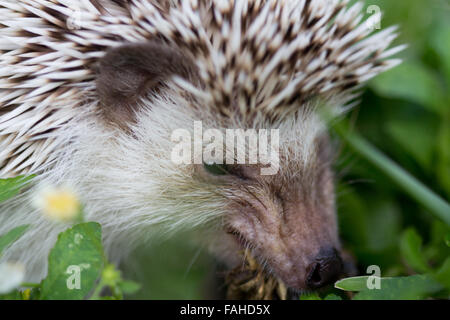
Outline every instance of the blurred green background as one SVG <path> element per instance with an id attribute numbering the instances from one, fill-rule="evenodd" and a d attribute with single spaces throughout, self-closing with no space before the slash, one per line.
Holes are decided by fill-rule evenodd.
<path id="1" fill-rule="evenodd" d="M 366 0 L 366 7 L 377 4 L 383 13 L 381 29 L 397 23 L 400 35 L 395 44 L 408 44 L 409 48 L 397 56 L 404 60 L 403 64 L 371 81 L 363 95 L 361 104 L 348 115 L 354 129 L 392 159 L 448 202 L 450 195 L 450 0 Z M 343 142 L 340 146 L 336 169 L 338 177 L 338 212 L 341 236 L 344 245 L 356 258 L 361 273 L 365 273 L 366 267 L 375 264 L 381 267 L 382 276 L 397 276 L 425 272 L 442 264 L 450 255 L 450 249 L 443 240 L 449 233 L 449 228 L 392 182 L 386 175 L 355 154 Z M 211 267 L 212 262 L 206 253 L 180 240 L 174 239 L 153 247 L 141 248 L 134 253 L 137 260 L 135 265 L 127 265 L 125 272 L 126 278 L 138 280 L 143 286 L 142 291 L 129 298 L 144 299 L 186 299 L 209 298 L 213 271 Z M 421 253 L 414 253 L 412 247 Z"/>

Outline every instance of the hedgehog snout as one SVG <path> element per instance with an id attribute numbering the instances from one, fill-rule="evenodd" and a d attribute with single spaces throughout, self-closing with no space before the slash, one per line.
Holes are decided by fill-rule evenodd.
<path id="1" fill-rule="evenodd" d="M 339 277 L 342 271 L 343 267 L 342 260 L 336 248 L 326 248 L 321 250 L 319 254 L 309 266 L 307 267 L 306 286 L 311 289 L 317 289 L 327 285 L 331 283 Z"/>
<path id="2" fill-rule="evenodd" d="M 335 224 L 334 215 L 324 215 L 317 213 L 313 213 L 309 210 L 291 210 L 287 205 L 284 217 L 273 212 L 266 201 L 265 208 L 260 208 L 261 212 L 249 210 L 244 214 L 235 215 L 229 219 L 231 227 L 227 228 L 226 232 L 235 239 L 235 243 L 242 248 L 249 248 L 255 258 L 288 287 L 297 290 L 314 290 L 326 286 L 342 275 L 344 269 L 340 251 L 340 245 Z"/>
<path id="3" fill-rule="evenodd" d="M 342 259 L 336 248 L 330 246 L 321 248 L 318 254 L 306 258 L 299 255 L 295 257 L 288 258 L 284 261 L 280 260 L 272 264 L 271 268 L 279 279 L 283 281 L 288 288 L 296 290 L 316 290 L 331 284 L 342 276 L 344 271 Z"/>

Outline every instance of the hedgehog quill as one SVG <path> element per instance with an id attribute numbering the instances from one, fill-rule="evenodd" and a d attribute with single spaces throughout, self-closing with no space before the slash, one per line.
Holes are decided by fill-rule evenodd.
<path id="1" fill-rule="evenodd" d="M 27 266 L 27 281 L 38 281 L 45 275 L 47 255 L 63 226 L 47 221 L 31 205 L 32 194 L 42 185 L 70 184 L 80 196 L 85 208 L 86 219 L 100 222 L 103 227 L 105 246 L 111 259 L 118 262 L 137 244 L 157 234 L 170 235 L 186 229 L 196 229 L 197 245 L 205 247 L 231 270 L 243 263 L 242 250 L 248 250 L 263 270 L 293 290 L 311 290 L 327 285 L 342 274 L 341 246 L 336 223 L 332 162 L 334 152 L 327 134 L 327 125 L 318 114 L 319 106 L 337 117 L 354 105 L 363 84 L 376 75 L 398 64 L 399 59 L 389 59 L 404 47 L 389 48 L 396 35 L 396 27 L 389 27 L 374 33 L 363 21 L 362 4 L 336 0 L 232 1 L 175 0 L 171 1 L 136 0 L 77 0 L 0 0 L 0 178 L 36 174 L 30 189 L 0 207 L 0 234 L 20 224 L 31 223 L 31 229 L 3 255 L 2 260 L 17 260 Z M 195 121 L 201 121 L 205 130 L 225 128 L 279 130 L 279 169 L 275 175 L 260 175 L 260 164 L 196 163 L 180 165 L 171 161 L 172 131 L 181 128 L 190 130 Z"/>

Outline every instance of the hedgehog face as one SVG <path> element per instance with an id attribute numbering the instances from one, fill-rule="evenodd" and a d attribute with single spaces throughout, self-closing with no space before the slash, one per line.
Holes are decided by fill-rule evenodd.
<path id="1" fill-rule="evenodd" d="M 314 289 L 327 284 L 334 280 L 341 274 L 341 262 L 338 254 L 339 246 L 334 205 L 334 195 L 332 174 L 327 160 L 316 158 L 312 167 L 299 169 L 297 164 L 283 162 L 279 174 L 272 176 L 260 176 L 253 168 L 245 166 L 238 169 L 240 179 L 246 179 L 234 190 L 235 198 L 230 204 L 230 211 L 226 219 L 226 231 L 242 246 L 251 248 L 253 254 L 289 287 L 300 289 Z"/>
<path id="2" fill-rule="evenodd" d="M 248 128 L 236 117 L 225 120 L 210 113 L 198 111 L 200 107 L 191 105 L 192 101 L 168 89 L 160 91 L 159 95 L 144 102 L 145 107 L 136 114 L 137 123 L 126 130 L 118 129 L 109 142 L 103 141 L 100 134 L 97 146 L 93 146 L 92 134 L 87 135 L 84 146 L 95 151 L 88 161 L 96 164 L 91 174 L 85 174 L 80 180 L 86 181 L 89 175 L 101 173 L 102 177 L 94 176 L 96 181 L 108 180 L 108 185 L 103 185 L 96 197 L 100 201 L 87 201 L 97 209 L 104 203 L 115 203 L 115 210 L 121 209 L 130 217 L 130 208 L 140 217 L 141 225 L 165 222 L 168 228 L 206 226 L 206 232 L 214 231 L 205 238 L 212 253 L 231 266 L 241 263 L 240 252 L 247 247 L 266 269 L 282 280 L 289 287 L 299 289 L 311 289 L 323 286 L 336 278 L 342 269 L 339 254 L 340 246 L 337 231 L 334 202 L 333 176 L 330 164 L 332 156 L 323 124 L 312 110 L 305 110 L 292 118 L 276 125 L 260 122 L 256 127 L 263 129 L 278 128 L 280 136 L 279 171 L 272 175 L 261 175 L 262 164 L 207 165 L 208 159 L 202 164 L 176 164 L 171 159 L 171 152 L 176 144 L 170 138 L 173 131 L 180 128 L 190 130 L 192 139 L 194 121 L 202 121 L 205 131 L 211 128 Z M 81 192 L 94 197 L 95 190 Z M 247 154 L 253 153 L 248 144 Z M 123 228 L 130 229 L 128 221 Z"/>
<path id="3" fill-rule="evenodd" d="M 313 103 L 306 104 L 296 115 L 275 123 L 266 117 L 257 118 L 251 123 L 231 107 L 238 102 L 230 99 L 228 108 L 232 113 L 225 116 L 211 112 L 207 101 L 192 97 L 185 90 L 180 90 L 171 75 L 180 76 L 195 83 L 196 72 L 188 58 L 184 59 L 180 52 L 161 44 L 150 42 L 144 44 L 124 46 L 109 52 L 100 62 L 97 86 L 103 119 L 120 128 L 126 137 L 128 155 L 132 145 L 136 145 L 134 156 L 142 154 L 142 158 L 157 157 L 159 169 L 168 176 L 141 176 L 139 180 L 148 179 L 149 189 L 163 188 L 165 193 L 159 191 L 158 202 L 167 206 L 156 210 L 170 210 L 174 220 L 178 211 L 180 217 L 185 216 L 204 222 L 213 217 L 222 227 L 221 248 L 211 250 L 229 262 L 235 259 L 241 249 L 248 247 L 266 268 L 292 288 L 303 289 L 320 287 L 335 279 L 341 273 L 341 262 L 338 252 L 340 248 L 337 232 L 334 203 L 333 176 L 329 165 L 331 156 L 323 125 L 314 111 Z M 192 132 L 194 121 L 201 121 L 205 127 L 223 130 L 229 128 L 247 128 L 278 129 L 280 135 L 279 170 L 271 175 L 262 175 L 262 163 L 254 164 L 209 165 L 196 163 L 182 166 L 170 162 L 169 155 L 173 146 L 168 139 L 174 130 L 182 128 Z M 120 167 L 139 168 L 140 164 L 122 162 Z M 247 143 L 246 155 L 258 153 Z M 142 168 L 141 172 L 149 172 L 150 168 Z M 143 195 L 151 199 L 154 194 Z M 229 147 L 224 145 L 224 155 Z M 151 152 L 158 145 L 159 151 Z M 141 150 L 148 150 L 146 156 Z"/>
<path id="4" fill-rule="evenodd" d="M 281 172 L 284 177 L 261 178 L 260 176 L 251 174 L 252 169 L 246 167 L 243 171 L 248 180 L 234 190 L 235 198 L 230 204 L 226 220 L 225 231 L 243 248 L 249 247 L 251 252 L 267 270 L 271 271 L 289 287 L 297 289 L 315 289 L 328 284 L 340 275 L 342 266 L 338 251 L 340 247 L 338 238 L 333 198 L 333 186 L 330 169 L 324 168 L 314 174 L 320 174 L 311 186 L 311 182 L 306 185 L 301 177 Z"/>
<path id="5" fill-rule="evenodd" d="M 220 249 L 212 251 L 232 255 L 247 248 L 267 270 L 283 281 L 288 287 L 298 289 L 315 289 L 328 284 L 339 276 L 342 270 L 342 262 L 339 255 L 340 245 L 338 237 L 334 201 L 333 175 L 330 166 L 330 155 L 327 136 L 322 133 L 312 139 L 308 152 L 310 159 L 305 159 L 304 145 L 298 142 L 285 140 L 281 149 L 280 169 L 275 175 L 261 175 L 260 165 L 208 165 L 198 166 L 196 175 L 201 176 L 202 181 L 209 180 L 227 201 L 223 218 L 224 232 L 218 241 Z M 234 260 L 228 256 L 227 261 Z M 242 263 L 236 259 L 236 264 Z"/>

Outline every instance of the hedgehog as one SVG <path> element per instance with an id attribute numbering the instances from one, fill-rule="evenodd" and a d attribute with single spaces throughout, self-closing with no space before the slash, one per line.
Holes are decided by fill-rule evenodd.
<path id="1" fill-rule="evenodd" d="M 47 256 L 58 235 L 66 226 L 45 219 L 33 205 L 33 196 L 45 185 L 70 185 L 83 202 L 86 220 L 102 223 L 104 247 L 112 261 L 120 262 L 138 245 L 191 230 L 190 241 L 207 250 L 230 270 L 242 263 L 242 251 L 247 249 L 265 271 L 293 290 L 315 290 L 328 284 L 344 273 L 341 242 L 338 233 L 332 163 L 336 153 L 324 114 L 335 120 L 357 103 L 363 85 L 376 75 L 397 65 L 401 61 L 390 57 L 405 48 L 390 46 L 397 35 L 395 26 L 376 31 L 368 25 L 377 15 L 364 22 L 363 3 L 349 4 L 348 0 L 165 0 L 0 0 L 0 178 L 34 174 L 33 182 L 24 192 L 0 206 L 0 235 L 20 224 L 31 224 L 27 233 L 4 253 L 2 259 L 22 262 L 27 268 L 27 281 L 38 281 L 45 276 Z M 231 163 L 210 162 L 174 163 L 170 155 L 176 143 L 171 138 L 173 131 L 182 128 L 192 132 L 195 121 L 201 121 L 204 129 L 278 130 L 279 136 L 279 168 L 276 174 L 261 175 L 261 163 Z M 247 142 L 249 154 L 254 146 Z"/>

